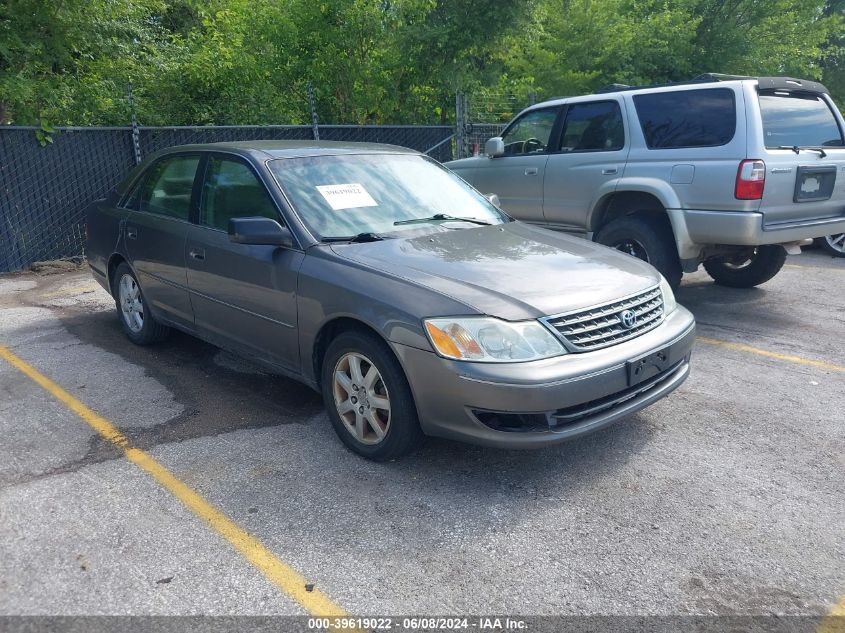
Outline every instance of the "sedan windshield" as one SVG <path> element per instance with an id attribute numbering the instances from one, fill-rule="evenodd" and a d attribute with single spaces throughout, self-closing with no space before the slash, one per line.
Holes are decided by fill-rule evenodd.
<path id="1" fill-rule="evenodd" d="M 271 160 L 269 167 L 308 229 L 319 239 L 326 240 L 359 237 L 363 234 L 381 235 L 409 231 L 417 231 L 426 224 L 446 226 L 450 228 L 472 228 L 482 224 L 499 224 L 509 221 L 508 217 L 462 180 L 434 161 L 420 155 L 404 154 L 357 154 Z"/>

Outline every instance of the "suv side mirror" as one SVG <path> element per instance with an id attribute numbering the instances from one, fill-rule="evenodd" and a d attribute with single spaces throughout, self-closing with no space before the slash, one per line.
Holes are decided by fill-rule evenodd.
<path id="1" fill-rule="evenodd" d="M 485 144 L 485 152 L 489 158 L 493 158 L 499 156 L 504 155 L 505 151 L 504 143 L 502 137 L 492 137 Z"/>
<path id="2" fill-rule="evenodd" d="M 488 201 L 496 207 L 501 209 L 500 199 L 496 193 L 488 193 L 483 196 L 488 199 Z"/>
<path id="3" fill-rule="evenodd" d="M 264 245 L 292 247 L 294 243 L 293 237 L 289 229 L 283 227 L 275 220 L 265 217 L 239 217 L 229 219 L 228 232 L 230 241 L 241 244 Z"/>

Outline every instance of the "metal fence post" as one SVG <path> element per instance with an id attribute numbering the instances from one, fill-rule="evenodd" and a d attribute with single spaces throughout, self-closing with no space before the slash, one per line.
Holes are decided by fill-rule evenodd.
<path id="1" fill-rule="evenodd" d="M 314 140 L 319 140 L 318 120 L 316 108 L 314 92 L 312 83 L 308 81 L 307 88 L 307 93 L 312 124 L 313 136 Z"/>
<path id="2" fill-rule="evenodd" d="M 466 126 L 467 122 L 466 101 L 466 95 L 462 92 L 458 91 L 456 95 L 456 153 L 458 159 L 468 157 L 466 145 Z"/>
<path id="3" fill-rule="evenodd" d="M 140 136 L 135 109 L 131 83 L 129 83 L 127 97 L 130 110 L 131 124 L 131 135 L 135 161 L 136 165 L 141 163 L 142 159 L 140 144 Z"/>

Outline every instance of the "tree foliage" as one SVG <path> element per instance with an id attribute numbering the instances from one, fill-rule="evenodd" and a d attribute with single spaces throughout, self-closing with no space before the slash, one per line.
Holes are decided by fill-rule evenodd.
<path id="1" fill-rule="evenodd" d="M 129 119 L 126 86 L 132 83 L 139 120 L 145 124 L 306 123 L 309 119 L 305 90 L 312 82 L 322 122 L 409 123 L 445 122 L 453 118 L 455 91 L 509 93 L 524 102 L 530 92 L 541 97 L 586 92 L 610 83 L 644 84 L 687 79 L 704 72 L 759 75 L 788 75 L 825 80 L 838 98 L 845 97 L 844 0 L 4 0 L 0 6 L 0 122 L 20 124 L 126 124 Z"/>

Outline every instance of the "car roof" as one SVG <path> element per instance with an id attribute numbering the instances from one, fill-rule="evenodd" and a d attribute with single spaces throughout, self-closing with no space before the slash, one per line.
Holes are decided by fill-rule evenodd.
<path id="1" fill-rule="evenodd" d="M 220 151 L 256 155 L 266 158 L 282 158 L 353 154 L 420 154 L 416 150 L 389 144 L 334 141 L 300 140 L 256 140 L 251 141 L 219 142 L 215 143 L 183 145 L 168 147 L 158 155 L 175 152 L 194 151 Z"/>
<path id="2" fill-rule="evenodd" d="M 644 86 L 629 86 L 621 84 L 612 84 L 603 90 L 588 94 L 575 96 L 555 97 L 531 106 L 521 112 L 526 112 L 530 110 L 556 106 L 579 101 L 588 100 L 597 97 L 610 97 L 625 93 L 632 93 L 636 94 L 657 92 L 678 91 L 714 87 L 737 86 L 747 82 L 758 84 L 761 90 L 782 90 L 800 92 L 809 92 L 815 94 L 829 94 L 828 88 L 817 82 L 787 77 L 752 77 L 707 73 L 691 80 Z"/>

